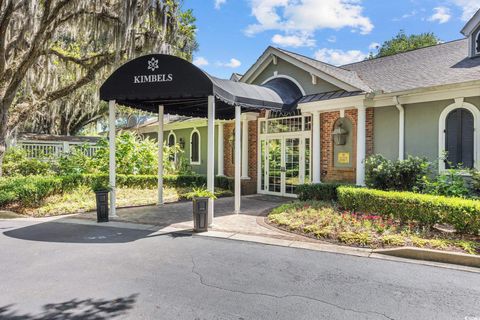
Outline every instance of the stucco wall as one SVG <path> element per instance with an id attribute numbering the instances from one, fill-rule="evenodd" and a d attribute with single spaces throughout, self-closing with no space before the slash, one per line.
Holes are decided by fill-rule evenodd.
<path id="1" fill-rule="evenodd" d="M 196 127 L 200 134 L 200 155 L 201 161 L 199 165 L 191 165 L 193 171 L 199 174 L 207 175 L 207 150 L 208 144 L 207 127 Z M 176 136 L 177 145 L 182 137 L 185 142 L 184 155 L 187 160 L 190 161 L 190 151 L 191 147 L 190 142 L 190 138 L 193 128 L 189 128 L 183 129 L 172 130 Z M 218 148 L 218 126 L 215 129 L 215 176 L 218 172 L 217 160 Z M 146 133 L 142 135 L 145 137 L 149 137 L 155 140 L 157 139 L 157 133 Z M 164 142 L 167 142 L 168 137 L 171 131 L 164 131 Z"/>
<path id="2" fill-rule="evenodd" d="M 317 93 L 333 91 L 339 90 L 339 88 L 327 82 L 317 78 L 317 84 L 313 86 L 312 82 L 311 75 L 307 72 L 279 58 L 277 60 L 277 66 L 272 63 L 266 68 L 261 73 L 255 80 L 253 84 L 261 85 L 264 81 L 274 76 L 274 72 L 278 70 L 278 75 L 287 75 L 293 78 L 298 81 L 305 91 L 307 95 Z"/>
<path id="3" fill-rule="evenodd" d="M 425 157 L 432 161 L 437 161 L 439 154 L 438 148 L 439 134 L 439 121 L 440 115 L 445 108 L 455 102 L 452 100 L 438 101 L 414 104 L 404 105 L 405 111 L 405 156 L 411 155 Z M 389 159 L 394 160 L 398 158 L 398 111 L 394 105 L 390 107 L 375 108 L 374 135 L 374 153 L 383 155 Z M 480 109 L 480 97 L 466 98 L 465 101 L 474 105 Z"/>
<path id="4" fill-rule="evenodd" d="M 398 109 L 394 106 L 389 107 L 375 108 L 374 119 L 374 153 L 382 155 L 388 159 L 393 160 L 398 159 L 398 148 L 399 114 Z"/>

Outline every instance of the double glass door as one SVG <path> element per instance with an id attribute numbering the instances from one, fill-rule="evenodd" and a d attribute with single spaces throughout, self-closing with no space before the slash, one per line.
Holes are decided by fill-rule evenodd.
<path id="1" fill-rule="evenodd" d="M 262 145 L 262 178 L 261 191 L 268 193 L 286 196 L 294 196 L 298 185 L 303 183 L 308 180 L 309 172 L 309 139 L 301 136 L 286 136 L 279 138 L 267 138 L 261 141 Z"/>

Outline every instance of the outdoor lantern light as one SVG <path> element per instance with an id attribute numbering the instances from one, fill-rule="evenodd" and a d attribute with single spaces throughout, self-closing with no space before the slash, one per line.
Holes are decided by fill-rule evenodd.
<path id="1" fill-rule="evenodd" d="M 332 134 L 334 139 L 335 144 L 340 146 L 341 145 L 345 145 L 347 141 L 348 131 L 343 128 L 343 122 L 340 122 L 333 132 Z"/>
<path id="2" fill-rule="evenodd" d="M 179 145 L 181 149 L 184 149 L 185 145 L 185 140 L 182 138 L 180 138 L 179 141 Z"/>

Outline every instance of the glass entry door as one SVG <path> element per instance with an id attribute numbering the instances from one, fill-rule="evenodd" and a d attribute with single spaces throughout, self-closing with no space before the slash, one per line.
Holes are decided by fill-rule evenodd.
<path id="1" fill-rule="evenodd" d="M 262 162 L 265 161 L 265 165 L 260 166 L 266 170 L 261 173 L 265 175 L 266 179 L 261 179 L 267 183 L 262 185 L 263 191 L 274 194 L 285 196 L 294 196 L 297 186 L 304 181 L 305 164 L 304 157 L 305 139 L 298 136 L 286 137 L 270 139 L 265 139 L 265 148 L 262 147 Z"/>

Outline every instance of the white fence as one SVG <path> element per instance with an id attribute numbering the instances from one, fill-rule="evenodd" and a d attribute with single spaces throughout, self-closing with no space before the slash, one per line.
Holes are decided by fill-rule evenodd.
<path id="1" fill-rule="evenodd" d="M 94 155 L 99 148 L 99 147 L 94 144 L 88 143 L 74 143 L 62 141 L 56 142 L 50 142 L 28 141 L 18 141 L 17 146 L 25 150 L 29 158 L 37 158 L 42 159 L 50 157 L 57 157 L 63 154 L 68 153 L 74 148 L 83 147 L 84 154 L 90 157 Z"/>

